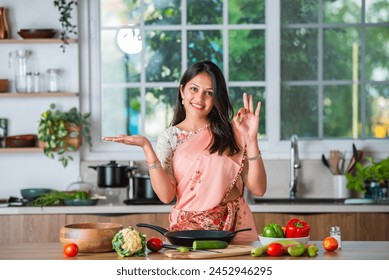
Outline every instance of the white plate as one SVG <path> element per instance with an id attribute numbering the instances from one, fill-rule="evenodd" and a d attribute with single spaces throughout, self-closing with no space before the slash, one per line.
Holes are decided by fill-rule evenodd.
<path id="1" fill-rule="evenodd" d="M 309 240 L 309 236 L 305 237 L 297 238 L 278 238 L 264 237 L 261 235 L 259 235 L 259 238 L 262 245 L 266 245 L 279 240 L 294 240 L 298 242 L 303 244 L 307 244 Z"/>

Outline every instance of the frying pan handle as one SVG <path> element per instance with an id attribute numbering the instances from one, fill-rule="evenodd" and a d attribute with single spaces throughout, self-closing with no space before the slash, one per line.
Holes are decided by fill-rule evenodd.
<path id="1" fill-rule="evenodd" d="M 168 230 L 159 226 L 150 224 L 143 223 L 139 223 L 135 225 L 138 227 L 143 227 L 150 228 L 155 230 L 163 235 L 165 235 L 168 231 Z"/>
<path id="2" fill-rule="evenodd" d="M 249 231 L 253 229 L 251 228 L 244 228 L 242 229 L 236 230 L 231 232 L 231 233 L 228 234 L 228 236 L 235 236 L 238 232 Z"/>

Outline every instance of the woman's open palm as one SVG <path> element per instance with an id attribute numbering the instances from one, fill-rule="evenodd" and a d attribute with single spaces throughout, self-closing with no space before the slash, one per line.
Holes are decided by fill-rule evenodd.
<path id="1" fill-rule="evenodd" d="M 122 143 L 127 145 L 131 145 L 138 146 L 143 148 L 146 144 L 148 141 L 148 139 L 146 137 L 138 135 L 128 136 L 130 135 L 119 134 L 118 136 L 110 137 L 103 137 L 103 140 L 106 141 L 114 142 L 118 143 Z"/>

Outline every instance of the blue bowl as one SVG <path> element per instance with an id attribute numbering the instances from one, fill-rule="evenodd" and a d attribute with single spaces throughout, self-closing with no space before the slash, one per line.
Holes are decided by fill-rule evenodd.
<path id="1" fill-rule="evenodd" d="M 21 194 L 24 199 L 32 200 L 43 195 L 52 191 L 52 189 L 44 188 L 30 188 L 28 189 L 21 189 Z"/>

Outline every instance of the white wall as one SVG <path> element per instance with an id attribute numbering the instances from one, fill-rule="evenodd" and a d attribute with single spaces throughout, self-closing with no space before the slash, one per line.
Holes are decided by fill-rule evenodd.
<path id="1" fill-rule="evenodd" d="M 31 153 L 0 153 L 0 197 L 5 198 L 12 196 L 20 197 L 20 189 L 24 188 L 37 187 L 60 189 L 65 189 L 69 183 L 76 180 L 79 172 L 80 160 L 79 153 L 74 153 L 75 161 L 70 163 L 66 169 L 56 160 L 51 160 L 44 156 L 43 152 Z M 32 50 L 34 58 L 38 59 L 39 70 L 42 74 L 49 68 L 57 68 L 63 70 L 64 91 L 78 92 L 79 85 L 78 54 L 78 44 L 68 45 L 64 54 L 59 44 L 30 44 L 0 44 L 0 78 L 9 80 L 11 84 L 10 92 L 15 92 L 13 81 L 13 69 L 8 66 L 8 54 L 18 49 Z M 0 118 L 8 118 L 8 135 L 31 134 L 36 134 L 39 120 L 41 113 L 48 109 L 50 103 L 55 103 L 63 109 L 80 106 L 78 97 L 41 97 L 39 98 L 0 98 Z M 54 28 L 59 30 L 58 13 L 51 0 L 2 0 L 0 5 L 6 7 L 6 11 L 12 39 L 21 39 L 17 33 L 20 29 L 39 28 Z"/>

